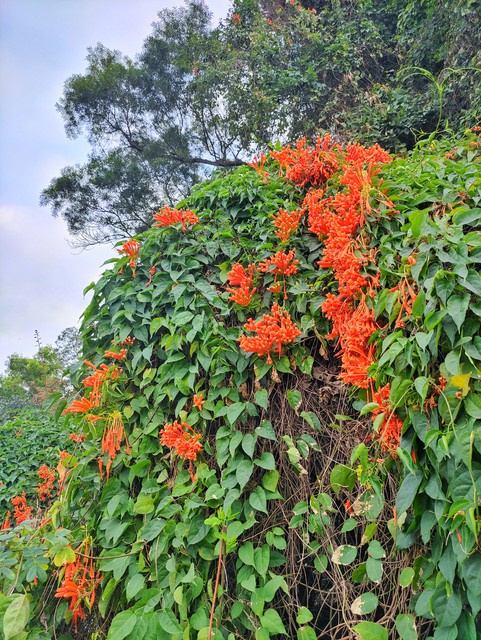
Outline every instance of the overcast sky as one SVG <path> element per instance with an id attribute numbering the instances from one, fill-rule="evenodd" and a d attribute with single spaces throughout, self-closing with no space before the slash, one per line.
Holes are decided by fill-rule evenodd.
<path id="1" fill-rule="evenodd" d="M 102 262 L 115 255 L 115 251 L 104 246 L 81 252 L 70 248 L 65 223 L 52 217 L 49 208 L 39 206 L 39 194 L 64 166 L 85 162 L 90 147 L 83 140 L 67 140 L 61 116 L 55 108 L 67 77 L 85 71 L 87 48 L 98 43 L 132 56 L 139 52 L 161 8 L 183 5 L 181 0 L 0 0 L 0 332 L 0 373 L 8 355 L 14 352 L 31 357 L 36 351 L 34 332 L 38 330 L 43 344 L 52 344 L 64 328 L 78 325 L 79 318 L 88 301 L 82 294 L 83 289 L 100 275 Z M 206 0 L 216 21 L 226 15 L 230 0 Z"/>

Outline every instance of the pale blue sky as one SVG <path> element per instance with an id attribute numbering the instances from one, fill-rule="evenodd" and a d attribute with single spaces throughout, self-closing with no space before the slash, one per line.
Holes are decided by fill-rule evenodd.
<path id="1" fill-rule="evenodd" d="M 142 44 L 162 8 L 183 5 L 181 0 L 0 0 L 0 337 L 0 373 L 9 354 L 16 352 L 30 357 L 36 350 L 34 332 L 38 329 L 43 344 L 53 343 L 62 329 L 76 324 L 87 303 L 82 294 L 83 288 L 98 277 L 102 263 L 116 253 L 106 246 L 81 252 L 70 248 L 65 223 L 52 217 L 48 208 L 38 206 L 40 193 L 65 165 L 85 162 L 89 147 L 83 140 L 69 140 L 65 135 L 62 118 L 54 106 L 62 94 L 63 85 L 68 76 L 85 71 L 87 48 L 100 42 L 109 48 L 118 50 L 132 57 L 141 50 Z M 227 14 L 230 0 L 206 0 L 217 22 Z"/>

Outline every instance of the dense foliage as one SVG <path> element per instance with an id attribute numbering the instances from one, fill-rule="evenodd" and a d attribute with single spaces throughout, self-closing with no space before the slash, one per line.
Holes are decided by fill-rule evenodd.
<path id="1" fill-rule="evenodd" d="M 224 21 L 212 29 L 208 10 L 201 0 L 190 0 L 185 8 L 162 11 L 139 56 L 133 60 L 101 45 L 89 50 L 87 70 L 68 79 L 59 106 L 69 137 L 86 135 L 93 149 L 86 165 L 65 168 L 42 193 L 42 203 L 50 205 L 54 214 L 63 216 L 80 245 L 121 239 L 149 228 L 151 215 L 160 202 L 172 205 L 212 168 L 240 165 L 255 153 L 266 150 L 271 141 L 293 142 L 303 135 L 314 138 L 320 129 L 329 130 L 342 139 L 355 138 L 368 145 L 379 141 L 391 152 L 413 147 L 417 134 L 434 132 L 446 119 L 455 130 L 475 125 L 481 116 L 481 0 L 460 3 L 437 0 L 413 2 L 407 0 L 315 1 L 236 0 Z"/>
<path id="2" fill-rule="evenodd" d="M 478 640 L 481 603 L 480 501 L 481 473 L 479 345 L 480 306 L 481 141 L 471 131 L 462 139 L 427 140 L 406 158 L 393 159 L 379 147 L 337 146 L 326 136 L 311 147 L 304 141 L 198 186 L 176 210 L 165 207 L 155 216 L 153 229 L 120 245 L 120 255 L 95 285 L 83 325 L 85 365 L 79 376 L 79 397 L 64 410 L 75 430 L 76 448 L 63 458 L 61 490 L 47 520 L 32 513 L 0 533 L 3 632 L 6 638 L 108 638 L 222 639 L 288 637 L 301 639 L 358 637 L 364 640 L 443 638 Z"/>

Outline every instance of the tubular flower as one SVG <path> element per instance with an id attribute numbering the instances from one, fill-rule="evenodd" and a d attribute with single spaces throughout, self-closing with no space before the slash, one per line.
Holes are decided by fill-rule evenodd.
<path id="1" fill-rule="evenodd" d="M 271 155 L 278 161 L 280 165 L 286 169 L 286 178 L 294 182 L 302 187 L 307 184 L 318 185 L 323 183 L 329 178 L 338 170 L 339 166 L 336 152 L 338 149 L 337 145 L 331 146 L 331 137 L 328 134 L 322 139 L 318 137 L 314 148 L 306 147 L 306 138 L 299 140 L 294 150 L 289 146 L 285 147 L 279 152 L 271 152 Z"/>
<path id="2" fill-rule="evenodd" d="M 291 343 L 302 333 L 292 321 L 287 311 L 279 309 L 278 303 L 273 303 L 271 310 L 271 315 L 264 314 L 262 319 L 257 321 L 250 319 L 244 326 L 247 331 L 255 332 L 257 335 L 252 337 L 242 336 L 239 340 L 240 346 L 245 352 L 252 353 L 256 353 L 260 356 L 267 356 L 267 362 L 272 363 L 271 351 L 276 350 L 280 358 L 283 353 L 283 345 Z"/>
<path id="3" fill-rule="evenodd" d="M 158 222 L 152 226 L 157 227 L 166 227 L 180 222 L 181 224 L 182 231 L 185 232 L 187 224 L 195 225 L 199 220 L 197 216 L 192 210 L 172 209 L 166 206 L 152 217 Z"/>
<path id="4" fill-rule="evenodd" d="M 331 211 L 332 198 L 328 198 L 322 199 L 324 192 L 322 189 L 311 189 L 306 195 L 302 204 L 307 208 L 308 214 L 308 227 L 311 232 L 319 236 L 327 236 L 331 227 L 333 215 Z"/>
<path id="5" fill-rule="evenodd" d="M 5 530 L 11 528 L 11 521 L 10 516 L 11 518 L 11 513 L 12 512 L 8 511 L 5 516 L 3 523 L 0 526 L 0 531 L 3 530 Z"/>
<path id="6" fill-rule="evenodd" d="M 44 501 L 51 497 L 52 493 L 52 488 L 55 481 L 55 474 L 53 470 L 49 469 L 47 465 L 42 465 L 38 471 L 39 478 L 44 480 L 43 483 L 38 485 L 37 488 L 38 497 L 40 501 Z"/>
<path id="7" fill-rule="evenodd" d="M 87 388 L 92 387 L 92 391 L 90 397 L 95 407 L 100 406 L 101 396 L 101 386 L 109 379 L 114 380 L 118 378 L 122 371 L 115 365 L 109 366 L 105 364 L 101 364 L 98 369 L 93 363 L 86 360 L 84 363 L 95 371 L 93 374 L 83 379 L 82 383 Z"/>
<path id="8" fill-rule="evenodd" d="M 293 232 L 297 229 L 301 218 L 305 213 L 305 209 L 301 209 L 290 212 L 284 209 L 280 209 L 278 213 L 271 216 L 274 221 L 274 225 L 276 229 L 275 234 L 282 242 L 286 242 L 291 234 Z"/>
<path id="9" fill-rule="evenodd" d="M 110 460 L 116 459 L 117 453 L 120 451 L 123 438 L 126 442 L 126 453 L 130 455 L 130 449 L 124 428 L 121 415 L 119 411 L 114 411 L 109 420 L 103 435 L 101 445 L 102 451 L 108 453 Z"/>
<path id="10" fill-rule="evenodd" d="M 68 437 L 69 439 L 75 443 L 79 443 L 84 442 L 86 438 L 85 434 L 82 434 L 70 433 Z"/>
<path id="11" fill-rule="evenodd" d="M 119 253 L 130 257 L 129 265 L 133 271 L 133 277 L 136 278 L 136 269 L 140 247 L 140 243 L 136 240 L 130 239 L 123 243 L 121 249 L 117 249 Z"/>
<path id="12" fill-rule="evenodd" d="M 94 405 L 94 403 L 91 398 L 92 393 L 88 398 L 85 397 L 79 400 L 75 400 L 70 407 L 66 408 L 62 413 L 64 414 L 71 413 L 84 413 L 89 412 Z"/>
<path id="13" fill-rule="evenodd" d="M 22 492 L 21 496 L 16 496 L 10 500 L 14 508 L 14 516 L 17 526 L 23 522 L 32 518 L 33 507 L 29 507 L 26 502 L 25 492 Z"/>
<path id="14" fill-rule="evenodd" d="M 66 562 L 63 572 L 63 579 L 55 594 L 55 598 L 63 598 L 70 599 L 69 609 L 74 613 L 72 619 L 76 631 L 79 619 L 85 619 L 86 614 L 82 606 L 87 606 L 90 611 L 95 601 L 95 594 L 96 588 L 101 580 L 100 572 L 95 572 L 90 546 L 90 541 L 87 537 L 75 551 L 76 556 L 74 562 Z"/>
<path id="15" fill-rule="evenodd" d="M 240 263 L 235 263 L 232 268 L 227 277 L 229 284 L 238 288 L 227 287 L 227 291 L 233 294 L 228 298 L 232 301 L 243 306 L 248 306 L 257 290 L 255 287 L 252 287 L 255 270 L 255 264 L 250 264 L 246 270 Z"/>
<path id="16" fill-rule="evenodd" d="M 267 160 L 267 155 L 261 152 L 259 156 L 260 157 L 254 156 L 253 160 L 247 163 L 250 167 L 254 168 L 259 175 L 264 177 L 264 176 L 268 175 L 268 172 L 264 170 L 264 166 Z"/>

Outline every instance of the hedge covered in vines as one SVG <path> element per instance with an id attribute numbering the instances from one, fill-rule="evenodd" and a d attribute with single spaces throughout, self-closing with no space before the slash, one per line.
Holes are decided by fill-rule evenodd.
<path id="1" fill-rule="evenodd" d="M 479 640 L 481 589 L 480 507 L 481 473 L 481 302 L 481 205 L 480 138 L 470 130 L 462 138 L 426 139 L 406 158 L 393 158 L 378 146 L 338 145 L 325 136 L 312 146 L 302 140 L 294 147 L 279 148 L 243 167 L 197 186 L 189 199 L 155 214 L 152 229 L 119 245 L 119 254 L 90 290 L 93 297 L 83 316 L 84 361 L 77 368 L 78 397 L 68 406 L 58 405 L 71 431 L 70 446 L 53 472 L 56 484 L 50 508 L 13 504 L 0 533 L 0 618 L 6 640 L 64 638 L 256 639 L 283 637 L 311 640 L 322 638 Z"/>

